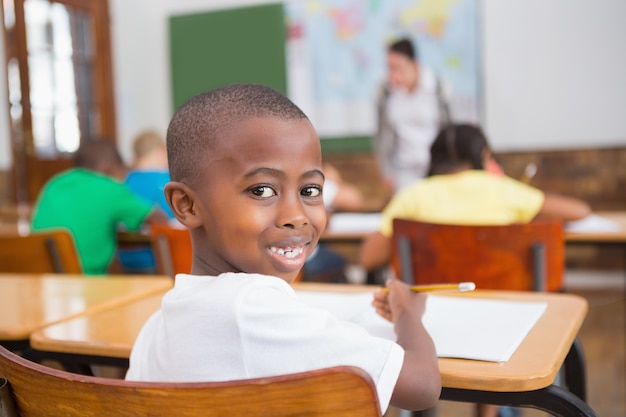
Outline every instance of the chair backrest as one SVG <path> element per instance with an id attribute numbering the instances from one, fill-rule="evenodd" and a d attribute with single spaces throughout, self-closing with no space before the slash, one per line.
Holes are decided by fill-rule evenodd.
<path id="1" fill-rule="evenodd" d="M 82 266 L 73 237 L 70 232 L 64 229 L 57 229 L 48 231 L 36 232 L 24 236 L 16 235 L 0 235 L 0 272 L 23 273 L 69 273 L 76 274 L 84 272 Z"/>
<path id="2" fill-rule="evenodd" d="M 402 219 L 393 219 L 392 264 L 397 275 L 407 282 L 418 284 L 439 283 L 456 283 L 466 281 L 474 281 L 479 289 L 557 291 L 562 290 L 564 275 L 564 235 L 562 223 L 557 221 L 540 221 L 523 224 L 484 226 L 435 224 Z"/>
<path id="3" fill-rule="evenodd" d="M 0 395 L 0 411 L 11 408 L 11 400 L 20 417 L 57 416 L 71 417 L 112 416 L 201 416 L 205 417 L 304 416 L 372 417 L 381 416 L 375 386 L 368 374 L 358 368 L 344 366 L 328 368 L 295 374 L 254 379 L 224 382 L 180 383 L 151 383 L 85 376 L 49 368 L 29 361 L 0 347 L 0 386 L 5 378 L 12 395 Z"/>
<path id="4" fill-rule="evenodd" d="M 163 274 L 173 277 L 178 273 L 188 273 L 191 271 L 192 259 L 192 244 L 189 230 L 163 225 L 152 225 L 150 229 L 150 237 L 156 263 L 156 273 Z"/>

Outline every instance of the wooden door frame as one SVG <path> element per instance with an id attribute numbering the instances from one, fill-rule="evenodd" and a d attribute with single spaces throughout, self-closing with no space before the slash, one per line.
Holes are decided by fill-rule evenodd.
<path id="1" fill-rule="evenodd" d="M 51 159 L 38 158 L 35 153 L 32 126 L 27 44 L 24 14 L 24 0 L 13 0 L 15 13 L 15 25 L 10 29 L 5 26 L 4 18 L 2 24 L 5 36 L 5 58 L 4 65 L 8 65 L 10 59 L 16 58 L 19 67 L 22 114 L 21 120 L 16 124 L 9 115 L 11 144 L 13 160 L 11 171 L 14 201 L 18 204 L 32 204 L 43 186 L 53 175 L 72 166 L 71 157 L 60 154 Z M 95 89 L 94 95 L 99 103 L 99 138 L 116 141 L 116 124 L 110 28 L 109 5 L 107 0 L 50 0 L 50 3 L 60 3 L 89 13 L 93 18 L 94 30 L 95 64 L 93 85 Z M 81 141 L 87 139 L 81 135 Z"/>

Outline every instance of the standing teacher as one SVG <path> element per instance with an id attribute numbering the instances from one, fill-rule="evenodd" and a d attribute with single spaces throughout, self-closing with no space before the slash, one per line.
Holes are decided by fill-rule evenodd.
<path id="1" fill-rule="evenodd" d="M 387 186 L 394 192 L 417 180 L 426 176 L 429 164 L 429 148 L 441 126 L 446 125 L 450 120 L 447 103 L 444 98 L 440 81 L 432 70 L 419 63 L 417 51 L 410 39 L 402 39 L 391 44 L 387 50 L 388 77 L 378 94 L 377 110 L 378 114 L 378 128 L 373 142 L 380 170 Z"/>

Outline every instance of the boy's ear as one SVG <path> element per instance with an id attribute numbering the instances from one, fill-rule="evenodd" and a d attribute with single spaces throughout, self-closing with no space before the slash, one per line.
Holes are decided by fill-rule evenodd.
<path id="1" fill-rule="evenodd" d="M 198 227 L 202 225 L 202 220 L 196 205 L 196 196 L 192 189 L 180 182 L 171 181 L 166 184 L 164 190 L 165 197 L 173 212 L 178 221 L 190 229 Z"/>

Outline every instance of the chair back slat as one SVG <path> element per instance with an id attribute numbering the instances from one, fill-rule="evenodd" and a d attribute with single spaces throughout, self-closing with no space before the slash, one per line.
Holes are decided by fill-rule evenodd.
<path id="1" fill-rule="evenodd" d="M 8 380 L 16 407 L 21 417 L 46 417 L 144 416 L 215 417 L 219 416 L 240 417 L 270 416 L 277 417 L 296 416 L 381 417 L 375 386 L 368 374 L 358 368 L 341 366 L 288 375 L 224 382 L 180 383 L 156 383 L 136 382 L 79 375 L 50 368 L 28 361 L 0 347 L 0 377 Z"/>
<path id="2" fill-rule="evenodd" d="M 165 225 L 152 225 L 150 232 L 150 236 L 152 248 L 155 255 L 156 267 L 156 273 L 163 274 L 173 277 L 178 273 L 190 273 L 192 264 L 192 244 L 189 230 L 177 228 Z"/>
<path id="3" fill-rule="evenodd" d="M 398 277 L 409 280 L 415 284 L 473 282 L 481 289 L 514 290 L 537 290 L 562 291 L 564 275 L 564 236 L 562 223 L 557 221 L 540 221 L 523 224 L 484 226 L 435 224 L 403 219 L 394 219 L 393 226 L 392 253 L 392 264 Z M 408 248 L 402 249 L 402 244 L 397 242 L 408 239 Z M 413 269 L 407 273 L 403 266 L 404 261 Z"/>
<path id="4" fill-rule="evenodd" d="M 83 272 L 82 266 L 73 237 L 70 232 L 64 229 L 58 229 L 49 231 L 35 232 L 24 236 L 16 235 L 0 235 L 0 272 L 21 273 L 56 273 L 79 274 Z"/>

